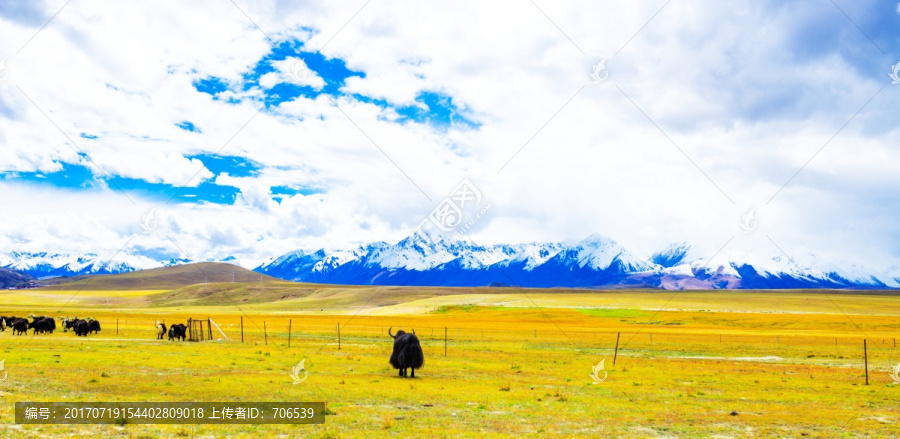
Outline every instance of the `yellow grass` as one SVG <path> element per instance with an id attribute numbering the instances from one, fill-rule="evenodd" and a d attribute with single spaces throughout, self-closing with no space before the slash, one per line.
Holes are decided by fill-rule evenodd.
<path id="1" fill-rule="evenodd" d="M 892 386 L 888 371 L 900 358 L 893 340 L 900 335 L 900 296 L 807 293 L 683 292 L 578 292 L 530 291 L 525 295 L 488 289 L 471 291 L 400 289 L 385 297 L 375 288 L 318 287 L 298 297 L 254 303 L 234 289 L 235 304 L 187 305 L 193 300 L 211 302 L 213 294 L 201 299 L 180 298 L 173 307 L 156 307 L 153 302 L 175 292 L 93 292 L 59 310 L 67 295 L 44 291 L 18 292 L 28 300 L 1 295 L 0 314 L 90 315 L 100 320 L 104 331 L 86 338 L 66 333 L 20 337 L 0 332 L 0 358 L 5 358 L 9 379 L 0 386 L 0 436 L 76 435 L 149 437 L 196 436 L 269 437 L 283 434 L 292 437 L 734 437 L 892 437 L 900 425 L 900 386 Z M 36 400 L 64 401 L 327 401 L 331 412 L 324 425 L 292 426 L 144 425 L 108 426 L 11 426 L 13 401 Z M 390 326 L 416 329 L 426 354 L 426 363 L 415 379 L 399 379 L 386 362 L 392 346 L 385 330 Z M 182 343 L 155 340 L 153 321 L 184 322 L 188 317 L 213 319 L 233 341 Z M 309 380 L 293 386 L 289 368 L 305 358 Z M 589 377 L 593 365 L 605 359 L 606 380 L 596 386 Z M 865 386 L 862 339 L 867 338 L 870 385 Z M 342 325 L 339 351 L 336 325 Z M 447 333 L 447 357 L 444 353 L 444 329 Z M 293 331 L 288 348 L 288 320 Z M 107 309 L 104 299 L 118 302 Z M 619 334 L 619 353 L 613 352 Z M 244 343 L 240 341 L 243 317 Z"/>
<path id="2" fill-rule="evenodd" d="M 17 306 L 26 307 L 45 307 L 49 305 L 68 306 L 78 306 L 105 305 L 109 303 L 120 303 L 121 299 L 136 298 L 162 293 L 163 290 L 106 291 L 89 290 L 77 291 L 34 289 L 36 290 L 10 290 L 0 291 L 0 303 L 9 307 Z"/>

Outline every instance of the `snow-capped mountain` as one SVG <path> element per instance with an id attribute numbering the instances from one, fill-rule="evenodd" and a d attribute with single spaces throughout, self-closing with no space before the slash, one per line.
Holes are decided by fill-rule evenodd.
<path id="1" fill-rule="evenodd" d="M 672 289 L 749 288 L 900 288 L 900 270 L 892 270 L 888 273 L 875 273 L 855 263 L 821 261 L 809 254 L 792 261 L 780 253 L 760 254 L 724 251 L 710 260 L 685 242 L 672 244 L 645 259 L 638 257 L 611 239 L 600 235 L 592 235 L 578 242 L 480 245 L 466 239 L 454 240 L 434 232 L 419 232 L 393 245 L 381 242 L 343 251 L 320 250 L 313 252 L 295 251 L 273 259 L 255 269 L 259 272 L 295 281 L 327 283 L 382 285 L 463 286 L 514 285 L 525 287 L 647 287 Z"/>
<path id="2" fill-rule="evenodd" d="M 650 260 L 662 268 L 645 277 L 644 281 L 655 283 L 664 288 L 671 289 L 740 288 L 746 289 L 789 288 L 900 288 L 900 270 L 895 269 L 888 273 L 878 273 L 850 261 L 827 261 L 810 254 L 803 254 L 791 259 L 776 249 L 766 254 L 735 251 L 724 251 L 709 259 L 708 255 L 701 257 L 688 243 L 676 243 L 651 256 Z"/>
<path id="3" fill-rule="evenodd" d="M 159 261 L 146 256 L 128 254 L 123 252 L 116 255 L 110 259 L 110 255 L 102 256 L 93 253 L 76 255 L 40 252 L 35 253 L 23 252 L 0 253 L 0 267 L 19 271 L 38 279 L 63 276 L 70 276 L 92 274 L 115 274 L 182 264 L 192 262 L 186 259 L 174 259 Z"/>
<path id="4" fill-rule="evenodd" d="M 861 289 L 900 288 L 900 268 L 895 266 L 882 273 L 849 261 L 827 260 L 808 254 L 790 259 L 775 248 L 770 253 L 748 252 L 726 249 L 711 257 L 685 242 L 674 243 L 643 259 L 609 238 L 596 234 L 579 241 L 481 245 L 466 239 L 454 239 L 435 232 L 418 232 L 394 244 L 377 242 L 345 250 L 296 250 L 267 261 L 254 270 L 275 277 L 302 282 L 371 285 L 448 286 L 483 286 L 512 285 L 524 287 L 640 287 L 674 289 L 722 289 L 846 288 Z M 197 262 L 185 259 L 158 260 L 149 256 L 120 253 L 110 260 L 108 255 L 11 252 L 0 254 L 0 268 L 15 270 L 38 279 L 89 274 L 113 274 Z M 235 261 L 230 257 L 219 262 Z"/>
<path id="5" fill-rule="evenodd" d="M 359 248 L 349 253 L 340 253 L 343 258 L 335 258 L 336 252 L 321 250 L 311 253 L 300 251 L 291 252 L 258 267 L 256 271 L 297 281 L 356 284 L 474 286 L 497 284 L 529 286 L 590 286 L 616 284 L 627 278 L 629 274 L 652 270 L 657 267 L 632 254 L 611 239 L 598 235 L 573 243 L 534 243 L 510 245 L 502 244 L 483 246 L 468 240 L 450 240 L 438 233 L 421 232 L 412 235 L 393 245 L 382 242 Z"/>
<path id="6" fill-rule="evenodd" d="M 664 249 L 650 256 L 650 262 L 665 268 L 675 267 L 685 261 L 689 256 L 688 254 L 692 249 L 691 245 L 686 242 L 672 243 Z"/>

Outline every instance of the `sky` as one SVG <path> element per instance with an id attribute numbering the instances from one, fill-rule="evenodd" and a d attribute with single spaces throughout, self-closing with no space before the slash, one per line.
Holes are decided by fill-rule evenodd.
<path id="1" fill-rule="evenodd" d="M 490 207 L 464 233 L 477 244 L 580 240 L 596 232 L 609 237 L 645 257 L 673 242 L 686 241 L 711 254 L 723 248 L 851 260 L 880 269 L 900 265 L 900 133 L 897 114 L 900 86 L 890 76 L 900 74 L 900 5 L 893 1 L 765 1 L 742 4 L 682 0 L 634 2 L 402 2 L 165 1 L 148 3 L 78 0 L 0 1 L 0 250 L 103 254 L 121 251 L 163 258 L 222 259 L 231 256 L 247 267 L 294 249 L 346 248 L 373 241 L 395 242 L 411 234 L 464 180 L 471 183 Z"/>

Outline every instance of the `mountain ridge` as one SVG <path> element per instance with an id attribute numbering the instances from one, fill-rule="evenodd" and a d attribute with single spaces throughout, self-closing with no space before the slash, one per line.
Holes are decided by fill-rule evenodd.
<path id="1" fill-rule="evenodd" d="M 580 241 L 556 243 L 501 244 L 482 246 L 465 239 L 449 242 L 441 235 L 434 233 L 417 233 L 401 240 L 396 245 L 359 246 L 352 255 L 334 263 L 336 252 L 322 249 L 311 253 L 305 252 L 305 264 L 294 263 L 281 257 L 273 258 L 253 270 L 288 280 L 310 282 L 367 285 L 450 286 L 516 285 L 523 287 L 646 287 L 670 289 L 750 289 L 823 288 L 891 289 L 900 288 L 900 270 L 893 270 L 894 274 L 878 273 L 854 263 L 838 265 L 818 261 L 811 254 L 794 261 L 779 253 L 767 255 L 726 251 L 716 255 L 714 260 L 702 256 L 687 242 L 673 243 L 645 259 L 638 257 L 613 240 L 600 234 L 593 234 Z M 331 261 L 325 269 L 318 261 Z"/>
<path id="2" fill-rule="evenodd" d="M 286 280 L 327 284 L 472 287 L 495 285 L 514 285 L 519 287 L 710 289 L 778 289 L 801 288 L 860 289 L 900 289 L 900 268 L 893 267 L 886 272 L 878 272 L 849 261 L 820 261 L 813 254 L 791 259 L 780 253 L 763 254 L 726 250 L 716 254 L 712 260 L 698 251 L 689 242 L 675 242 L 643 259 L 608 237 L 596 233 L 578 241 L 480 245 L 465 238 L 455 239 L 433 232 L 418 232 L 392 244 L 380 241 L 345 249 L 294 250 L 268 260 L 255 268 L 255 272 Z M 226 262 L 232 258 L 221 261 L 193 261 L 185 259 L 157 260 L 144 255 L 118 254 L 110 260 L 94 254 L 74 255 L 45 253 L 10 252 L 0 255 L 0 267 L 40 279 L 86 275 L 126 273 L 199 262 Z"/>

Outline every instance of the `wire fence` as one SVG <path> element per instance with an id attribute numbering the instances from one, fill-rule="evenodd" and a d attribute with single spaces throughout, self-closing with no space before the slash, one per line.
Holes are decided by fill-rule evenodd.
<path id="1" fill-rule="evenodd" d="M 871 330 L 866 338 L 862 333 L 833 335 L 782 333 L 713 332 L 706 330 L 656 327 L 642 330 L 624 331 L 619 328 L 570 326 L 518 323 L 512 325 L 499 323 L 461 326 L 437 326 L 418 321 L 402 329 L 408 331 L 415 330 L 424 347 L 437 355 L 458 355 L 460 351 L 475 348 L 482 344 L 502 348 L 502 344 L 514 343 L 557 350 L 574 349 L 582 353 L 625 356 L 666 354 L 673 357 L 723 359 L 735 359 L 743 361 L 770 361 L 784 359 L 800 359 L 807 362 L 821 362 L 831 360 L 857 360 L 876 364 L 881 368 L 900 360 L 897 342 L 900 335 Z M 390 327 L 347 316 L 338 316 L 307 318 L 300 316 L 215 316 L 212 320 L 218 329 L 211 332 L 211 340 L 234 343 L 271 345 L 286 348 L 308 347 L 310 343 L 332 349 L 349 350 L 387 338 Z M 166 324 L 186 323 L 188 318 L 99 318 L 103 329 L 102 335 L 93 337 L 153 340 L 157 338 L 156 321 Z M 205 321 L 210 317 L 194 316 L 189 318 Z M 510 346 L 509 349 L 522 349 L 522 346 Z"/>
<path id="2" fill-rule="evenodd" d="M 344 337 L 373 337 L 388 336 L 388 329 L 409 331 L 414 330 L 420 339 L 443 339 L 446 331 L 447 338 L 459 341 L 529 341 L 557 343 L 566 342 L 580 348 L 602 347 L 606 344 L 614 343 L 619 334 L 623 349 L 649 348 L 668 343 L 686 343 L 742 345 L 803 346 L 854 346 L 866 339 L 872 347 L 896 347 L 900 334 L 889 334 L 879 333 L 875 336 L 852 335 L 844 334 L 834 336 L 783 334 L 710 333 L 706 331 L 653 330 L 633 331 L 623 331 L 618 328 L 542 327 L 534 329 L 461 326 L 439 326 L 431 325 L 391 326 L 356 323 L 347 324 L 337 320 L 333 323 L 304 323 L 302 318 L 263 318 L 241 322 L 224 321 L 220 318 L 214 318 L 215 322 L 232 341 L 240 341 L 241 332 L 245 333 L 245 340 L 268 336 L 269 340 L 286 337 L 290 331 L 296 337 L 304 334 L 322 336 L 331 334 L 337 337 L 338 327 Z M 155 319 L 119 319 L 119 335 L 130 337 L 156 334 Z M 100 318 L 105 328 L 116 327 L 115 321 Z M 176 320 L 159 319 L 164 324 L 185 323 L 186 319 Z M 207 320 L 196 316 L 195 320 Z M 214 340 L 219 333 L 214 331 Z"/>

